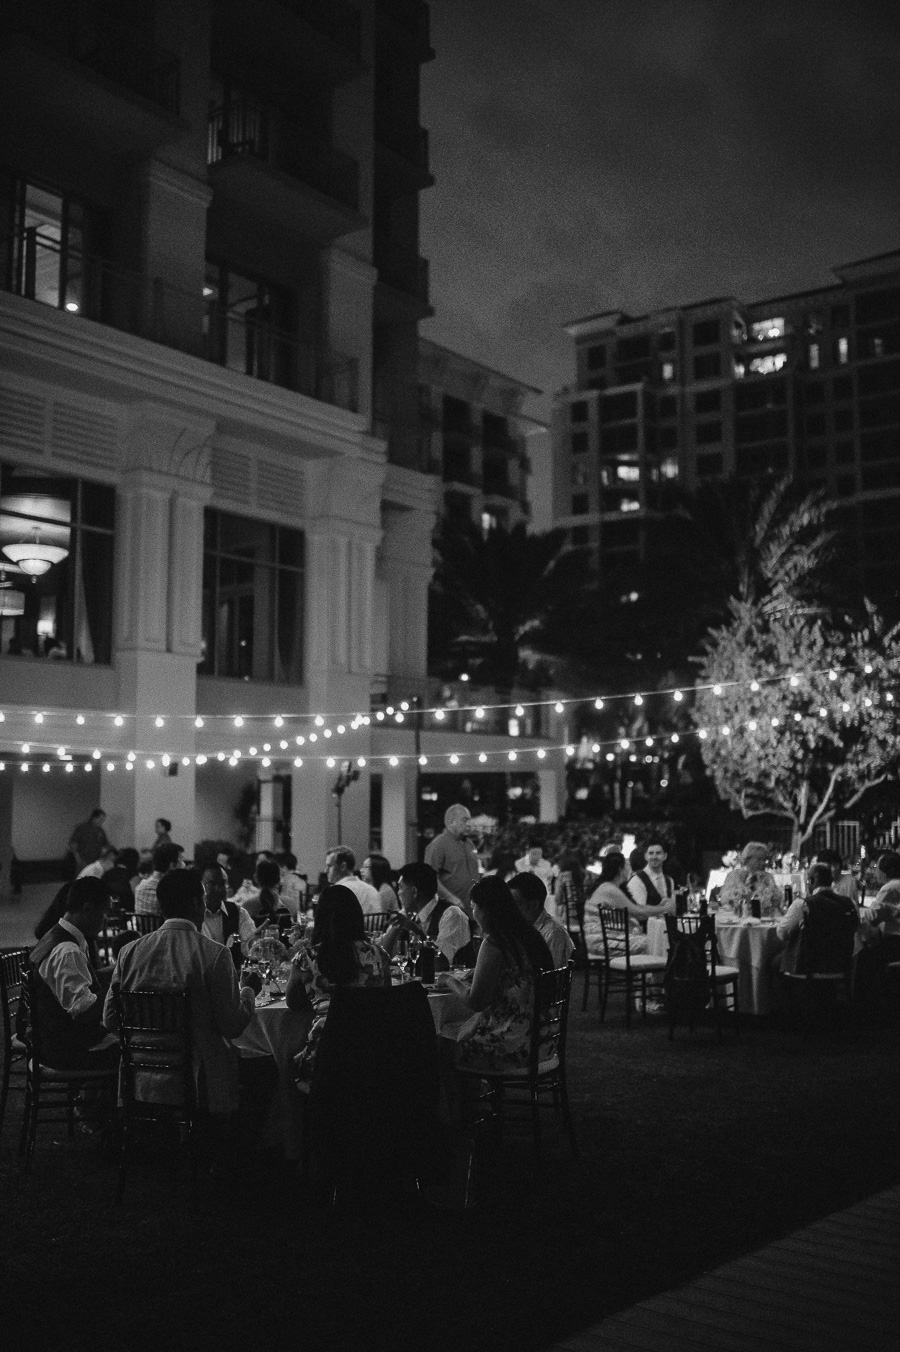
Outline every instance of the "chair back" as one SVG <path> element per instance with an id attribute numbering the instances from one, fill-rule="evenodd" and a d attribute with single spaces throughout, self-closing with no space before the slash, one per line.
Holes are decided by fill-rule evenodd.
<path id="1" fill-rule="evenodd" d="M 797 953 L 796 973 L 807 975 L 831 975 L 848 973 L 852 962 L 855 934 L 859 924 L 858 911 L 849 899 L 825 892 L 813 894 L 807 898 Z"/>
<path id="2" fill-rule="evenodd" d="M 535 997 L 529 1056 L 529 1070 L 536 1074 L 540 1065 L 555 1056 L 564 1065 L 572 968 L 570 964 L 565 967 L 539 973 L 535 980 Z"/>
<path id="3" fill-rule="evenodd" d="M 32 965 L 28 962 L 23 969 L 16 1025 L 18 1037 L 25 1043 L 30 1058 L 39 1064 L 44 1062 L 42 1046 L 40 1023 L 37 1013 L 38 1002 L 37 997 L 37 984 L 40 978 Z"/>
<path id="4" fill-rule="evenodd" d="M 597 908 L 600 919 L 605 960 L 607 964 L 612 956 L 623 956 L 630 962 L 630 916 L 627 908 L 615 908 L 600 905 Z"/>
<path id="5" fill-rule="evenodd" d="M 439 1069 L 436 1032 L 425 992 L 418 982 L 391 987 L 337 987 L 332 997 L 317 1053 L 308 1106 L 305 1154 L 314 1158 L 326 1177 L 366 1177 L 375 1161 L 379 1170 L 416 1174 L 426 1172 L 434 1161 L 440 1138 L 438 1115 Z"/>
<path id="6" fill-rule="evenodd" d="M 715 916 L 685 915 L 680 916 L 668 914 L 665 918 L 668 941 L 668 957 L 663 984 L 670 1019 L 682 1016 L 693 1017 L 705 1009 L 710 997 L 711 981 L 714 976 L 718 957 L 715 933 Z"/>
<path id="7" fill-rule="evenodd" d="M 566 871 L 560 874 L 558 883 L 557 894 L 558 903 L 562 905 L 564 912 L 564 925 L 572 933 L 583 932 L 583 924 L 585 904 L 585 893 L 583 883 L 571 872 Z"/>
<path id="8" fill-rule="evenodd" d="M 117 1016 L 121 1056 L 121 1095 L 126 1112 L 143 1107 L 177 1107 L 189 1114 L 196 1110 L 196 1087 L 193 1066 L 189 993 L 185 990 L 171 991 L 136 990 L 125 991 L 113 987 L 113 998 Z"/>
<path id="9" fill-rule="evenodd" d="M 29 952 L 29 948 L 9 948 L 0 950 L 0 1004 L 2 1011 L 3 1043 L 8 1060 L 13 1036 L 17 1029 L 19 1008 L 21 1004 L 25 970 Z"/>
<path id="10" fill-rule="evenodd" d="M 140 936 L 144 936 L 159 929 L 164 922 L 164 918 L 161 914 L 147 913 L 135 913 L 130 919 L 130 923 Z"/>
<path id="11" fill-rule="evenodd" d="M 363 913 L 364 926 L 366 934 L 379 934 L 385 932 L 388 927 L 392 916 L 396 912 L 388 911 L 383 911 L 379 912 Z"/>

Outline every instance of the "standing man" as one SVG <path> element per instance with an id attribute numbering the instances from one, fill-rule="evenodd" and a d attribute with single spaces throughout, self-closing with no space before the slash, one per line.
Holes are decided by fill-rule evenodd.
<path id="1" fill-rule="evenodd" d="M 338 846 L 328 851 L 325 860 L 325 870 L 328 886 L 340 884 L 350 889 L 357 897 L 364 913 L 382 912 L 382 903 L 378 891 L 372 886 L 355 875 L 356 862 L 354 852 L 348 846 Z"/>
<path id="2" fill-rule="evenodd" d="M 640 906 L 660 906 L 674 898 L 674 883 L 672 878 L 663 872 L 663 866 L 667 856 L 666 847 L 660 839 L 651 839 L 644 849 L 645 866 L 633 874 L 626 884 L 626 888 L 633 901 Z"/>
<path id="3" fill-rule="evenodd" d="M 425 861 L 438 873 L 438 898 L 462 907 L 469 915 L 469 894 L 479 875 L 477 854 L 469 838 L 472 831 L 470 811 L 460 803 L 449 807 L 444 815 L 445 830 L 432 841 L 425 853 Z"/>
<path id="4" fill-rule="evenodd" d="M 103 809 L 97 808 L 90 815 L 88 820 L 76 826 L 68 843 L 68 849 L 74 858 L 77 873 L 100 858 L 102 851 L 111 845 L 104 829 L 106 814 Z"/>

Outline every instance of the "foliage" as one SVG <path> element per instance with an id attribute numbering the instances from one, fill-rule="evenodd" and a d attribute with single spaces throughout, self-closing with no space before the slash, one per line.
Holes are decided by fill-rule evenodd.
<path id="1" fill-rule="evenodd" d="M 900 625 L 886 632 L 878 615 L 870 609 L 868 623 L 861 630 L 794 607 L 780 609 L 736 601 L 731 622 L 712 633 L 699 675 L 702 683 L 723 683 L 721 696 L 708 689 L 699 692 L 693 712 L 696 727 L 707 731 L 701 743 L 703 759 L 719 793 L 746 816 L 768 811 L 790 820 L 796 849 L 809 838 L 817 824 L 854 807 L 868 790 L 882 782 L 898 768 L 896 688 L 900 677 Z M 793 682 L 778 678 L 793 674 Z"/>
<path id="2" fill-rule="evenodd" d="M 508 530 L 498 527 L 483 533 L 473 525 L 445 519 L 436 540 L 437 562 L 429 611 L 429 654 L 432 670 L 458 671 L 465 664 L 478 681 L 508 691 L 521 679 L 528 654 L 543 651 L 543 631 L 550 618 L 561 612 L 584 579 L 584 565 L 577 555 L 564 552 L 565 532 L 529 533 L 521 522 Z"/>

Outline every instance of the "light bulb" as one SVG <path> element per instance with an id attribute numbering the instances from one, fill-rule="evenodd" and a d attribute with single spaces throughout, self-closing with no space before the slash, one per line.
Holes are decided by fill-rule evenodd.
<path id="1" fill-rule="evenodd" d="M 261 763 L 262 767 L 267 768 L 271 765 L 271 760 L 267 757 L 263 757 Z"/>
<path id="2" fill-rule="evenodd" d="M 366 762 L 364 757 L 361 756 L 357 758 L 357 766 L 360 768 L 365 768 Z"/>
<path id="3" fill-rule="evenodd" d="M 517 753 L 514 751 L 510 751 L 508 754 L 508 758 L 511 762 L 517 760 Z"/>
<path id="4" fill-rule="evenodd" d="M 274 720 L 274 726 L 277 728 L 281 728 L 284 724 L 284 719 L 281 715 L 277 715 Z"/>
<path id="5" fill-rule="evenodd" d="M 321 715 L 317 715 L 314 720 L 317 727 L 323 727 L 325 720 Z"/>
<path id="6" fill-rule="evenodd" d="M 564 706 L 562 701 L 557 701 L 554 707 L 557 714 L 562 714 L 564 711 Z"/>
<path id="7" fill-rule="evenodd" d="M 683 694 L 680 690 L 676 690 L 673 695 L 674 702 L 681 702 L 684 698 Z"/>
<path id="8" fill-rule="evenodd" d="M 427 765 L 428 761 L 426 755 L 421 755 L 419 758 L 419 766 L 423 766 Z"/>
<path id="9" fill-rule="evenodd" d="M 44 714 L 39 712 L 35 714 L 34 718 L 34 722 L 39 725 L 44 724 Z"/>
<path id="10" fill-rule="evenodd" d="M 759 683 L 754 679 L 750 684 L 750 690 L 754 692 L 759 692 L 760 687 Z"/>
<path id="11" fill-rule="evenodd" d="M 717 683 L 713 687 L 713 693 L 717 696 L 721 696 L 723 692 L 723 688 L 722 685 Z"/>
<path id="12" fill-rule="evenodd" d="M 124 718 L 120 715 L 116 715 L 114 719 L 114 725 L 117 727 L 122 727 L 124 723 Z"/>
<path id="13" fill-rule="evenodd" d="M 75 720 L 77 725 L 82 726 L 86 723 L 83 714 L 77 715 Z"/>
<path id="14" fill-rule="evenodd" d="M 594 706 L 597 711 L 601 711 L 604 707 L 604 703 L 603 699 L 598 697 L 594 702 Z"/>
<path id="15" fill-rule="evenodd" d="M 293 763 L 296 768 L 302 768 L 303 763 L 302 758 L 296 756 Z"/>
<path id="16" fill-rule="evenodd" d="M 538 759 L 543 759 L 546 757 L 546 753 L 543 748 L 539 748 L 536 754 Z"/>
<path id="17" fill-rule="evenodd" d="M 30 744 L 27 743 L 23 743 L 21 749 L 22 755 L 28 755 L 30 752 Z"/>
<path id="18" fill-rule="evenodd" d="M 450 762 L 455 765 L 459 763 L 459 757 L 456 753 L 450 755 Z"/>
<path id="19" fill-rule="evenodd" d="M 445 717 L 445 712 L 441 709 L 436 709 L 435 712 L 435 717 L 436 721 L 444 721 Z"/>
<path id="20" fill-rule="evenodd" d="M 106 768 L 108 772 L 113 772 L 115 768 L 114 762 L 110 761 L 106 763 Z"/>
<path id="21" fill-rule="evenodd" d="M 389 759 L 389 763 L 392 767 L 396 767 L 399 763 L 397 756 L 391 756 Z"/>
<path id="22" fill-rule="evenodd" d="M 244 720 L 242 716 L 236 716 L 233 720 L 233 727 L 239 728 L 243 726 Z"/>
<path id="23" fill-rule="evenodd" d="M 639 707 L 643 705 L 644 701 L 642 695 L 636 694 L 634 698 L 634 704 Z"/>
<path id="24" fill-rule="evenodd" d="M 481 764 L 485 763 L 487 759 L 487 755 L 483 752 L 479 754 L 478 760 Z"/>
<path id="25" fill-rule="evenodd" d="M 520 717 L 524 716 L 524 708 L 521 704 L 517 704 L 514 711 L 516 716 Z M 557 707 L 557 713 L 559 710 Z"/>
<path id="26" fill-rule="evenodd" d="M 203 718 L 198 716 L 194 721 L 195 728 L 199 729 L 204 726 L 204 722 Z"/>
<path id="27" fill-rule="evenodd" d="M 84 766 L 85 772 L 92 772 L 93 768 L 93 764 L 91 762 L 87 762 Z"/>
<path id="28" fill-rule="evenodd" d="M 164 725 L 164 719 L 158 715 L 154 720 L 155 728 L 162 728 Z"/>

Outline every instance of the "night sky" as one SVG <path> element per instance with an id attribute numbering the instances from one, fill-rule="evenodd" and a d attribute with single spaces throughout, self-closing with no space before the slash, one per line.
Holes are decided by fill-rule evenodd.
<path id="1" fill-rule="evenodd" d="M 551 392 L 571 379 L 571 346 L 559 327 L 570 318 L 618 307 L 632 313 L 724 294 L 751 300 L 828 283 L 830 265 L 900 248 L 900 5 L 871 0 L 765 0 L 745 4 L 730 0 L 431 0 L 432 42 L 438 59 L 423 68 L 422 121 L 430 130 L 434 187 L 422 195 L 422 252 L 431 259 L 433 318 L 421 327 L 425 335 Z M 539 414 L 550 407 L 546 399 L 531 406 Z"/>

